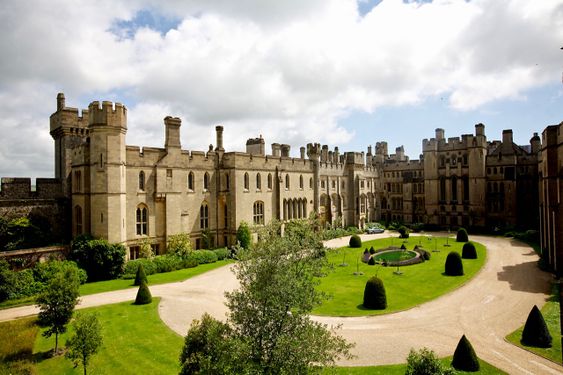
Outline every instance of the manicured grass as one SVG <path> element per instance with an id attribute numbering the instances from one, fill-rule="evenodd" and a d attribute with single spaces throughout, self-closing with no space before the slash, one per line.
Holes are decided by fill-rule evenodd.
<path id="1" fill-rule="evenodd" d="M 0 310 L 5 309 L 22 306 L 35 304 L 34 303 L 36 298 L 35 296 L 30 296 L 32 297 L 28 297 L 17 299 L 11 300 L 7 300 L 0 303 Z"/>
<path id="2" fill-rule="evenodd" d="M 154 298 L 152 304 L 142 305 L 133 305 L 132 301 L 87 309 L 87 311 L 97 313 L 102 326 L 103 346 L 99 353 L 94 356 L 88 372 L 98 374 L 177 374 L 179 370 L 179 354 L 183 344 L 183 339 L 168 328 L 160 319 L 158 315 L 158 308 L 159 298 Z M 38 374 L 82 374 L 82 368 L 73 369 L 73 364 L 62 356 L 39 360 L 36 366 Z M 37 358 L 41 358 L 43 353 L 49 352 L 54 346 L 54 337 L 47 339 L 38 334 L 34 349 Z M 61 337 L 59 342 L 64 344 L 70 332 Z"/>
<path id="3" fill-rule="evenodd" d="M 424 236 L 418 237 L 414 236 L 406 240 L 405 246 L 411 251 L 416 244 L 431 253 L 431 259 L 419 264 L 400 267 L 401 275 L 394 274 L 398 267 L 370 266 L 361 262 L 364 249 L 373 246 L 375 250 L 393 245 L 399 247 L 405 240 L 397 238 L 388 238 L 364 242 L 361 248 L 353 249 L 346 247 L 328 252 L 328 261 L 335 266 L 326 277 L 321 278 L 319 289 L 329 294 L 331 298 L 313 311 L 317 315 L 340 316 L 351 316 L 376 315 L 399 311 L 413 307 L 436 298 L 459 287 L 470 279 L 481 269 L 486 259 L 486 250 L 483 245 L 475 243 L 478 256 L 475 260 L 463 259 L 463 263 L 465 275 L 456 277 L 443 275 L 446 256 L 451 251 L 456 251 L 461 254 L 463 243 L 457 243 L 454 238 L 434 238 L 430 240 Z M 362 307 L 364 289 L 367 280 L 375 274 L 383 280 L 386 290 L 388 307 L 384 310 L 367 310 Z M 354 275 L 357 269 L 357 262 L 363 275 Z M 343 261 L 344 256 L 348 266 L 344 267 L 339 266 Z M 440 252 L 433 252 L 435 248 Z"/>
<path id="4" fill-rule="evenodd" d="M 406 370 L 406 364 L 400 364 L 396 365 L 377 366 L 361 367 L 338 367 L 333 370 L 327 370 L 322 373 L 324 374 L 369 375 L 404 375 Z M 499 369 L 482 360 L 479 360 L 480 364 L 480 371 L 476 372 L 470 372 L 456 371 L 456 374 L 480 374 L 484 375 L 503 374 L 507 374 Z M 442 364 L 450 366 L 453 357 L 448 357 L 440 360 Z"/>
<path id="5" fill-rule="evenodd" d="M 552 338 L 552 348 L 540 348 L 523 345 L 520 341 L 522 336 L 523 326 L 518 329 L 507 336 L 506 339 L 513 344 L 520 347 L 535 353 L 543 357 L 558 363 L 562 364 L 562 354 L 560 328 L 559 285 L 555 284 L 552 289 L 552 295 L 542 308 L 541 311 Z M 531 311 L 533 306 L 529 306 Z M 526 316 L 524 320 L 528 317 Z"/>
<path id="6" fill-rule="evenodd" d="M 33 367 L 32 358 L 33 345 L 39 329 L 35 324 L 36 318 L 34 317 L 4 322 L 0 324 L 0 374 L 18 374 L 31 373 L 25 371 L 31 371 Z"/>
<path id="7" fill-rule="evenodd" d="M 230 260 L 222 260 L 214 263 L 202 264 L 192 268 L 188 268 L 175 271 L 154 274 L 147 276 L 149 285 L 155 285 L 159 284 L 183 281 L 189 278 L 223 266 L 233 262 Z M 120 290 L 134 287 L 133 285 L 134 279 L 117 279 L 113 280 L 109 280 L 83 284 L 80 288 L 80 294 L 85 295 Z"/>

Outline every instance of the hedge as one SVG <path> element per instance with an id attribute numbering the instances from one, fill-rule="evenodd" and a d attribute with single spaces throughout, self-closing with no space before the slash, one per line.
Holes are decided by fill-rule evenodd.
<path id="1" fill-rule="evenodd" d="M 477 254 L 475 246 L 472 242 L 467 242 L 463 245 L 462 252 L 462 258 L 465 259 L 477 259 Z"/>
<path id="2" fill-rule="evenodd" d="M 360 237 L 357 235 L 352 235 L 350 238 L 349 243 L 349 247 L 354 248 L 359 248 L 362 246 L 362 242 Z"/>
<path id="3" fill-rule="evenodd" d="M 461 276 L 464 274 L 462 260 L 458 252 L 453 251 L 448 254 L 446 259 L 445 266 L 445 274 L 449 276 Z"/>
<path id="4" fill-rule="evenodd" d="M 463 228 L 459 228 L 457 232 L 456 238 L 456 242 L 468 242 L 468 236 L 467 231 Z"/>
<path id="5" fill-rule="evenodd" d="M 382 280 L 375 276 L 367 280 L 364 292 L 363 304 L 364 308 L 369 309 L 384 309 L 387 307 L 386 294 L 383 282 Z"/>

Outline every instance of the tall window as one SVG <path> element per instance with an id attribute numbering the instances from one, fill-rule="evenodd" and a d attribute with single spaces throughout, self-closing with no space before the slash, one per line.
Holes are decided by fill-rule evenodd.
<path id="1" fill-rule="evenodd" d="M 303 189 L 303 177 L 304 176 L 300 175 L 299 180 L 299 188 L 302 189 Z"/>
<path id="2" fill-rule="evenodd" d="M 444 176 L 440 177 L 440 199 L 441 201 L 445 201 L 446 199 L 446 180 Z"/>
<path id="3" fill-rule="evenodd" d="M 248 173 L 245 173 L 244 178 L 244 188 L 245 190 L 249 190 L 249 177 Z"/>
<path id="4" fill-rule="evenodd" d="M 464 176 L 463 179 L 463 200 L 465 201 L 469 201 L 469 180 L 468 176 Z"/>
<path id="5" fill-rule="evenodd" d="M 257 173 L 256 178 L 256 188 L 257 190 L 261 190 L 261 177 L 260 173 Z"/>
<path id="6" fill-rule="evenodd" d="M 451 181 L 451 200 L 453 201 L 457 201 L 457 178 L 456 176 L 452 176 Z"/>
<path id="7" fill-rule="evenodd" d="M 225 176 L 225 186 L 227 191 L 231 190 L 230 189 L 230 177 L 228 173 Z"/>
<path id="8" fill-rule="evenodd" d="M 136 234 L 139 235 L 147 235 L 148 231 L 147 208 L 143 206 L 139 206 L 136 210 Z"/>
<path id="9" fill-rule="evenodd" d="M 228 206 L 225 202 L 224 207 L 224 227 L 227 228 L 228 228 Z"/>
<path id="10" fill-rule="evenodd" d="M 272 177 L 271 173 L 268 174 L 267 183 L 268 189 L 271 190 L 272 188 Z"/>
<path id="11" fill-rule="evenodd" d="M 290 179 L 289 174 L 286 174 L 285 179 L 285 187 L 288 191 L 290 187 Z"/>
<path id="12" fill-rule="evenodd" d="M 144 191 L 145 189 L 145 175 L 144 171 L 140 171 L 139 174 L 139 176 L 138 187 L 140 191 Z"/>
<path id="13" fill-rule="evenodd" d="M 253 221 L 255 225 L 263 225 L 264 223 L 264 203 L 261 201 L 255 201 L 253 207 Z"/>
<path id="14" fill-rule="evenodd" d="M 75 171 L 74 174 L 74 187 L 75 187 L 74 191 L 77 192 L 81 192 L 82 188 L 82 184 L 81 171 Z"/>
<path id="15" fill-rule="evenodd" d="M 193 191 L 194 189 L 194 174 L 193 172 L 189 172 L 188 177 L 188 190 Z"/>
<path id="16" fill-rule="evenodd" d="M 209 226 L 209 208 L 207 202 L 203 202 L 203 203 L 200 208 L 200 229 L 207 229 Z"/>
<path id="17" fill-rule="evenodd" d="M 75 225 L 76 235 L 79 235 L 83 233 L 82 214 L 82 209 L 81 207 L 77 205 L 74 210 L 75 212 Z"/>
<path id="18" fill-rule="evenodd" d="M 208 173 L 206 172 L 204 175 L 203 184 L 203 188 L 206 192 L 209 188 L 209 178 L 210 178 Z"/>

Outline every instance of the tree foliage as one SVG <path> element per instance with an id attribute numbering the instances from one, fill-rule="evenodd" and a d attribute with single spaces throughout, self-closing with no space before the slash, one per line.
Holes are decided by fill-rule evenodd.
<path id="1" fill-rule="evenodd" d="M 119 244 L 111 244 L 105 240 L 101 239 L 94 239 L 87 235 L 82 235 L 75 238 L 71 244 L 71 249 L 69 254 L 69 258 L 77 262 L 80 268 L 85 269 L 88 275 L 88 280 L 92 281 L 113 279 L 119 277 L 123 272 L 126 251 L 123 245 Z"/>
<path id="2" fill-rule="evenodd" d="M 39 307 L 38 321 L 41 326 L 47 327 L 43 334 L 46 338 L 55 335 L 55 354 L 57 353 L 58 345 L 58 335 L 66 331 L 68 323 L 72 317 L 73 311 L 78 302 L 79 292 L 79 280 L 77 270 L 69 268 L 57 274 L 50 280 L 45 290 L 37 297 L 36 302 Z"/>
<path id="3" fill-rule="evenodd" d="M 455 372 L 450 368 L 443 366 L 433 351 L 427 348 L 423 348 L 418 351 L 411 349 L 407 359 L 407 367 L 405 375 L 453 375 Z"/>
<path id="4" fill-rule="evenodd" d="M 97 353 L 103 342 L 100 323 L 96 315 L 83 313 L 84 314 L 78 314 L 72 325 L 74 329 L 74 335 L 65 343 L 68 350 L 65 356 L 74 362 L 75 366 L 82 364 L 84 375 L 86 375 L 88 365 L 92 356 Z"/>
<path id="5" fill-rule="evenodd" d="M 248 250 L 241 253 L 240 260 L 234 267 L 236 276 L 240 283 L 240 289 L 227 293 L 227 305 L 229 309 L 228 322 L 230 332 L 226 341 L 236 342 L 236 355 L 244 369 L 237 372 L 245 373 L 284 374 L 307 373 L 311 368 L 331 365 L 340 357 L 350 358 L 349 350 L 351 346 L 342 338 L 336 335 L 325 326 L 310 319 L 309 314 L 314 307 L 319 305 L 326 296 L 315 288 L 327 264 L 322 245 L 309 222 L 303 222 L 286 230 L 283 238 L 279 235 L 281 228 L 279 222 L 272 223 L 263 228 L 259 234 L 259 241 Z M 208 358 L 214 354 L 212 348 L 208 347 L 201 350 L 203 358 Z M 222 358 L 213 357 L 215 361 L 222 362 Z"/>
<path id="6" fill-rule="evenodd" d="M 250 247 L 251 243 L 251 235 L 250 230 L 247 223 L 243 221 L 240 224 L 236 235 L 237 241 L 240 247 L 244 249 L 248 249 Z"/>

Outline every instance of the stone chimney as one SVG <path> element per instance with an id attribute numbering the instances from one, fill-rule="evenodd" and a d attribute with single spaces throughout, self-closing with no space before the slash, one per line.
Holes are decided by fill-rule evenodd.
<path id="1" fill-rule="evenodd" d="M 218 151 L 224 151 L 223 142 L 223 126 L 216 126 L 216 143 L 217 145 L 215 150 Z"/>
<path id="2" fill-rule="evenodd" d="M 165 130 L 165 149 L 174 148 L 181 148 L 180 138 L 180 134 L 181 118 L 168 116 L 164 118 Z"/>

